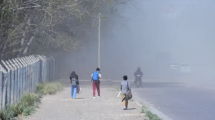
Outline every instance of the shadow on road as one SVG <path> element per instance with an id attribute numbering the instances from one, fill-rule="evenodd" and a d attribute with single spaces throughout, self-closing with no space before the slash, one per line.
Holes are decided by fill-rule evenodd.
<path id="1" fill-rule="evenodd" d="M 133 110 L 137 108 L 135 108 L 129 108 L 126 110 Z"/>

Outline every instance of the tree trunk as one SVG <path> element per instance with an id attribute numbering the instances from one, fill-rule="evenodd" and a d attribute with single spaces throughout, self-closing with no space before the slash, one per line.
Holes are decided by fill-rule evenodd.
<path id="1" fill-rule="evenodd" d="M 29 47 L 33 41 L 34 40 L 34 36 L 32 36 L 28 42 L 22 54 L 25 55 L 28 53 Z"/>

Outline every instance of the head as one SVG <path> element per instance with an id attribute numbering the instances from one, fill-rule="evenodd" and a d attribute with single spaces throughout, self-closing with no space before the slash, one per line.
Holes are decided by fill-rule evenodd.
<path id="1" fill-rule="evenodd" d="M 127 75 L 124 75 L 123 78 L 124 81 L 127 81 L 127 77 L 128 79 Z"/>
<path id="2" fill-rule="evenodd" d="M 96 71 L 100 71 L 100 68 L 96 68 Z"/>
<path id="3" fill-rule="evenodd" d="M 75 71 L 74 71 L 70 74 L 75 75 L 76 75 Z"/>
<path id="4" fill-rule="evenodd" d="M 139 67 L 138 66 L 137 71 L 140 71 L 142 69 Z"/>

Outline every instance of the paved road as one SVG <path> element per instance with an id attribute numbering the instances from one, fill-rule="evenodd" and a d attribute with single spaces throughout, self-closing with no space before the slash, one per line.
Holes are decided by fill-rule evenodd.
<path id="1" fill-rule="evenodd" d="M 146 101 L 151 103 L 156 108 L 169 117 L 174 120 L 215 120 L 215 89 L 211 88 L 201 87 L 196 87 L 182 84 L 174 83 L 159 83 L 153 82 L 155 83 L 144 83 L 144 85 L 142 88 L 134 89 L 137 93 L 139 97 Z"/>

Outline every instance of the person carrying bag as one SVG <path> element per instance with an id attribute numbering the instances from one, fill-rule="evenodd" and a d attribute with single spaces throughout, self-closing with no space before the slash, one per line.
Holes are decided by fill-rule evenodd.
<path id="1" fill-rule="evenodd" d="M 122 109 L 127 110 L 128 108 L 128 100 L 132 98 L 132 96 L 130 84 L 127 80 L 127 76 L 125 76 L 127 75 L 123 76 L 123 80 L 125 80 L 121 82 L 121 88 L 122 100 L 124 108 Z"/>
<path id="2" fill-rule="evenodd" d="M 72 98 L 76 98 L 76 95 L 79 84 L 78 75 L 74 72 L 76 71 L 73 71 L 70 76 L 71 86 L 71 96 Z"/>

